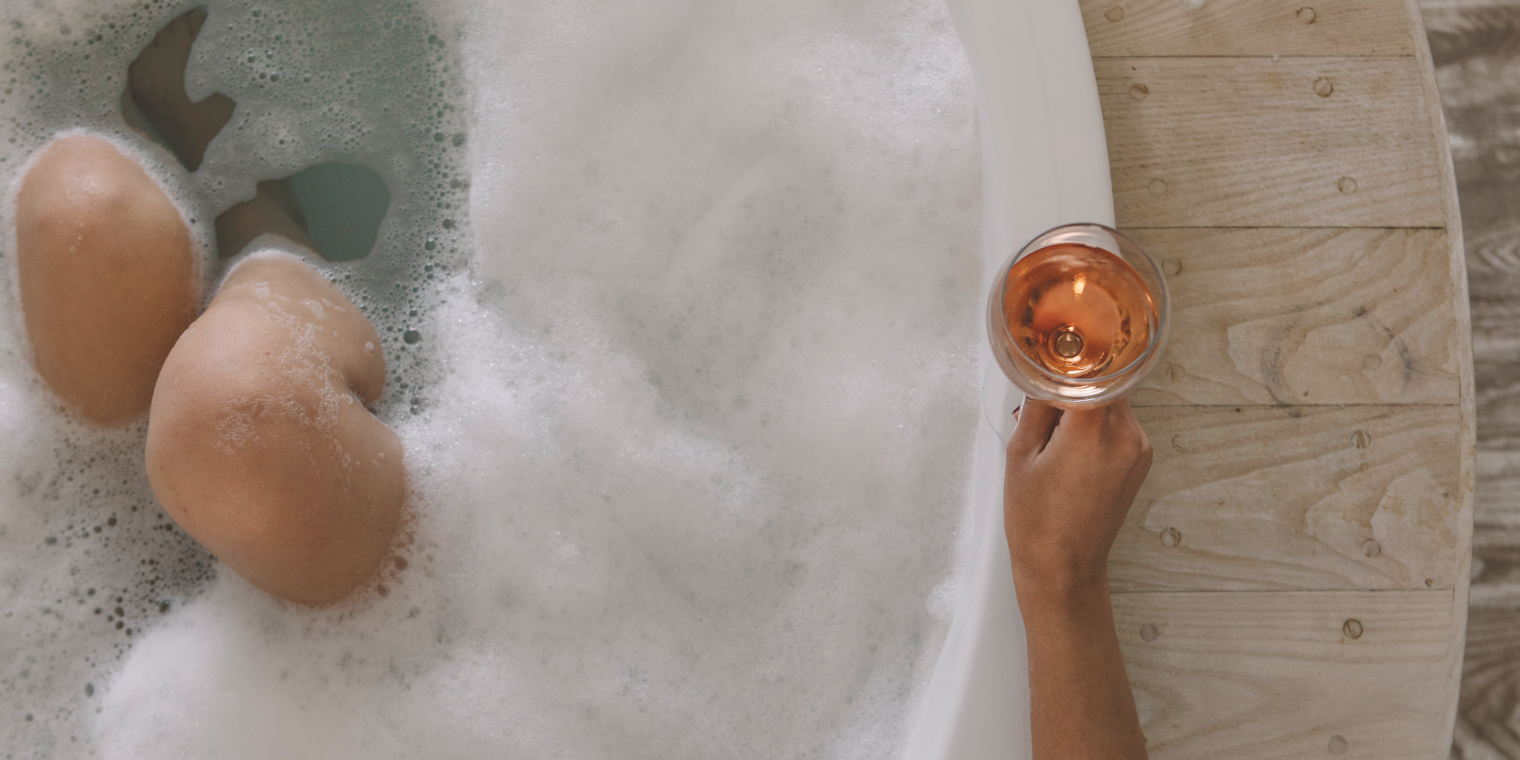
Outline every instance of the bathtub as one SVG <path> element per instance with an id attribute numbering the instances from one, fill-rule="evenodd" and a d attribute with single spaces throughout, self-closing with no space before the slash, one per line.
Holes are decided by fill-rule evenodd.
<path id="1" fill-rule="evenodd" d="M 949 0 L 948 5 L 974 74 L 982 155 L 983 293 L 990 287 L 996 269 L 1016 247 L 1048 228 L 1067 222 L 1087 221 L 1113 225 L 1114 215 L 1105 134 L 1085 29 L 1076 0 Z M 909 759 L 1029 758 L 1029 697 L 1023 623 L 1017 611 L 1002 518 L 1003 444 L 985 419 L 977 434 L 971 478 L 971 540 L 962 564 L 955 615 L 908 742 Z M 1011 408 L 1017 400 L 998 397 L 1005 387 L 989 382 L 986 406 Z M 997 373 L 986 340 L 982 340 L 982 365 Z"/>
<path id="2" fill-rule="evenodd" d="M 544 91 L 598 84 L 606 112 L 592 112 L 621 141 L 577 151 L 562 146 L 554 127 L 584 115 L 532 92 L 478 98 L 467 109 L 439 111 L 413 161 L 407 152 L 371 152 L 394 190 L 424 174 L 429 161 L 470 163 L 467 199 L 461 183 L 423 177 L 444 196 L 472 212 L 456 223 L 428 202 L 404 209 L 407 195 L 397 192 L 387 223 L 396 273 L 356 268 L 389 291 L 401 275 L 432 283 L 433 258 L 450 267 L 437 293 L 469 296 L 445 298 L 409 315 L 396 307 L 383 325 L 395 358 L 443 345 L 454 358 L 454 373 L 439 379 L 429 365 L 398 379 L 441 384 L 426 400 L 397 383 L 385 407 L 394 411 L 404 440 L 418 442 L 407 454 L 432 458 L 419 486 L 447 496 L 430 512 L 418 544 L 437 547 L 437 564 L 350 617 L 293 611 L 271 601 L 229 572 L 205 582 L 210 560 L 185 537 L 162 527 L 157 510 L 136 510 L 149 501 L 133 430 L 95 441 L 75 457 L 95 464 L 84 474 L 105 483 L 129 484 L 98 499 L 54 453 L 74 432 L 23 413 L 47 405 L 48 396 L 33 394 L 29 368 L 0 364 L 0 460 L 19 463 L 0 494 L 0 577 L 12 568 L 40 568 L 25 592 L 39 600 L 80 592 L 72 565 L 103 587 L 133 594 L 151 557 L 157 564 L 190 568 L 184 583 L 117 602 L 128 609 L 126 622 L 96 619 L 82 600 L 68 606 L 75 617 L 26 616 L 43 622 L 21 629 L 23 615 L 0 627 L 0 662 L 50 673 L 48 691 L 37 698 L 31 692 L 0 692 L 7 714 L 64 716 L 43 728 L 44 720 L 0 721 L 0 745 L 46 747 L 51 738 L 79 734 L 100 757 L 477 757 L 519 747 L 522 755 L 602 756 L 603 738 L 639 737 L 644 756 L 723 756 L 676 743 L 692 724 L 704 725 L 699 706 L 736 696 L 732 712 L 755 737 L 787 734 L 770 715 L 802 715 L 791 724 L 813 732 L 817 757 L 898 757 L 905 725 L 914 726 L 906 754 L 913 758 L 1029 757 L 1022 632 L 1001 537 L 1001 443 L 986 425 L 977 433 L 969 487 L 909 492 L 909 479 L 941 478 L 959 486 L 966 470 L 966 435 L 976 421 L 964 395 L 954 399 L 955 426 L 937 408 L 919 402 L 904 419 L 891 394 L 859 394 L 861 383 L 938 400 L 962 392 L 965 376 L 992 362 L 983 341 L 980 368 L 972 368 L 969 321 L 936 380 L 899 361 L 896 374 L 882 376 L 877 346 L 897 334 L 875 328 L 918 297 L 923 305 L 951 300 L 923 289 L 926 280 L 903 277 L 882 303 L 854 294 L 864 316 L 850 321 L 829 312 L 829 287 L 853 288 L 880 251 L 865 246 L 824 273 L 802 268 L 818 281 L 772 285 L 762 296 L 804 309 L 796 319 L 763 298 L 712 302 L 704 320 L 663 314 L 659 327 L 761 323 L 779 337 L 812 336 L 809 325 L 829 320 L 839 335 L 809 343 L 800 361 L 841 381 L 815 387 L 796 385 L 769 392 L 764 383 L 794 374 L 779 364 L 755 368 L 742 341 L 712 341 L 716 357 L 742 369 L 732 387 L 753 393 L 741 409 L 712 404 L 740 420 L 762 421 L 766 403 L 816 411 L 848 435 L 787 441 L 785 432 L 698 435 L 681 426 L 638 359 L 664 359 L 663 344 L 650 342 L 645 356 L 628 349 L 630 334 L 580 342 L 576 353 L 542 348 L 553 313 L 598 314 L 600 293 L 586 282 L 620 282 L 638 288 L 629 308 L 663 300 L 698 300 L 704 286 L 692 272 L 753 273 L 723 268 L 724 258 L 682 260 L 669 281 L 637 279 L 641 260 L 604 254 L 621 250 L 604 242 L 643 241 L 658 254 L 671 244 L 640 237 L 623 214 L 593 207 L 601 224 L 588 226 L 577 213 L 580 203 L 609 206 L 629 194 L 606 169 L 654 123 L 667 144 L 679 143 L 668 125 L 713 123 L 740 136 L 765 135 L 768 122 L 735 126 L 701 99 L 676 100 L 685 119 L 653 120 L 628 90 L 620 69 L 576 69 L 542 86 Z M 980 292 L 985 293 L 993 270 L 1019 242 L 1060 221 L 1113 222 L 1105 145 L 1087 45 L 1075 0 L 949 0 L 975 78 L 981 143 L 983 229 Z M 823 84 L 797 90 L 802 96 L 851 94 L 866 86 L 881 120 L 860 109 L 850 98 L 817 97 L 808 124 L 835 142 L 820 142 L 818 154 L 833 161 L 848 150 L 855 182 L 875 194 L 854 218 L 857 228 L 886 226 L 908 267 L 932 258 L 923 252 L 945 240 L 911 238 L 922 219 L 901 213 L 891 184 L 903 177 L 877 167 L 882 144 L 905 156 L 913 152 L 915 112 L 958 162 L 939 161 L 931 154 L 925 165 L 950 166 L 960 195 L 927 194 L 916 203 L 928 210 L 952 209 L 937 220 L 954 235 L 958 298 L 976 283 L 975 160 L 965 109 L 964 68 L 940 6 L 901 49 L 923 53 L 925 38 L 938 47 L 925 57 L 939 68 L 901 87 L 892 78 L 909 69 L 882 56 L 855 82 L 819 65 L 859 63 L 856 43 L 869 47 L 878 29 L 835 24 L 851 34 L 798 32 L 795 46 L 778 45 L 761 59 L 768 71 Z M 877 452 L 851 462 L 859 489 L 837 489 L 834 469 L 812 467 L 806 485 L 829 499 L 850 490 L 859 509 L 876 517 L 870 528 L 904 545 L 933 544 L 932 572 L 913 570 L 931 608 L 936 638 L 945 631 L 943 620 L 954 615 L 932 677 L 924 678 L 934 652 L 917 638 L 902 634 L 927 614 L 896 587 L 877 597 L 831 595 L 825 571 L 795 581 L 791 563 L 745 550 L 740 530 L 716 534 L 728 544 L 693 529 L 735 514 L 756 524 L 793 522 L 802 537 L 819 511 L 791 508 L 796 499 L 761 501 L 751 497 L 773 472 L 788 473 L 809 451 L 831 456 L 836 449 Z M 44 68 L 56 81 L 8 107 L 57 114 L 57 118 L 132 140 L 115 108 L 122 82 L 94 75 L 109 58 L 117 71 L 150 39 L 100 37 L 92 47 L 74 46 L 82 37 L 72 3 L 11 4 L 6 10 L 25 16 L 39 49 L 70 65 Z M 598 13 L 570 14 L 546 2 L 539 16 L 486 0 L 470 4 L 485 15 L 500 14 L 503 34 L 445 35 L 482 81 L 556 70 L 587 36 L 592 42 L 623 43 L 619 19 L 637 18 L 639 9 L 603 2 Z M 267 103 L 250 116 L 286 138 L 327 146 L 304 157 L 221 146 L 195 178 L 181 178 L 215 208 L 250 194 L 254 175 L 246 166 L 261 161 L 260 176 L 283 176 L 303 169 L 312 156 L 353 157 L 333 133 L 282 115 Z M 732 183 L 714 183 L 716 221 L 742 219 L 747 199 L 798 176 L 834 192 L 813 164 L 772 148 L 784 160 L 753 162 L 740 152 L 685 150 L 692 158 L 668 179 L 662 167 L 632 176 L 666 180 L 665 191 L 683 190 L 687 176 L 702 177 L 712 163 L 732 174 Z M 243 56 L 211 60 L 233 72 L 190 83 L 195 99 L 237 82 L 239 103 L 261 103 L 262 81 L 254 71 L 281 74 L 280 87 L 294 87 L 305 73 L 336 80 L 345 72 L 307 64 L 300 49 L 289 57 Z M 816 721 L 792 705 L 794 688 L 782 683 L 808 662 L 852 658 L 860 691 L 892 699 L 873 714 L 869 706 L 845 709 L 853 695 L 837 679 L 813 679 L 843 718 Z M 707 685 L 686 702 L 645 699 L 644 685 L 672 674 L 697 678 L 728 669 L 770 677 L 769 703 L 740 688 Z M 822 568 L 897 572 L 905 565 L 868 534 L 837 553 L 825 545 L 814 552 L 848 558 Z M 719 583 L 789 592 L 794 586 L 830 604 L 795 608 L 813 616 L 794 626 L 784 614 L 794 610 L 751 603 Z M 84 541 L 46 541 L 76 521 L 119 512 L 106 536 L 136 552 L 91 552 Z M 580 582 L 585 604 L 565 603 L 542 634 L 523 631 L 519 610 L 570 596 L 554 584 Z M 940 435 L 958 425 L 941 461 L 874 447 L 881 441 Z M 646 30 L 645 41 L 684 32 L 685 16 L 700 20 L 703 0 L 667 0 L 655 5 L 673 25 Z M 499 255 L 483 256 L 478 274 L 493 287 L 463 281 L 467 253 L 453 252 L 454 243 L 497 241 Z M 622 523 L 640 527 L 633 543 L 627 530 L 593 532 L 579 528 L 644 503 L 667 507 Z M 949 574 L 952 539 L 948 538 L 969 496 L 971 520 L 962 540 L 959 584 L 935 585 Z M 794 659 L 767 664 L 743 644 L 790 636 L 798 642 Z M 690 535 L 689 545 L 725 573 L 666 573 L 681 564 L 684 545 L 670 538 Z M 680 57 L 665 58 L 669 45 L 631 46 L 630 60 L 683 72 Z M 537 243 L 522 233 L 544 210 L 562 206 L 556 238 Z M 728 616 L 723 639 L 703 638 L 713 626 L 682 606 L 692 597 Z M 729 660 L 714 656 L 697 671 L 679 639 L 714 641 L 716 653 L 739 652 Z M 15 166 L 47 137 L 45 129 L 0 151 Z M 693 249 L 720 249 L 716 225 L 692 225 Z M 548 661 L 529 646 L 541 639 L 586 658 Z M 359 78 L 360 92 L 379 95 L 397 89 L 394 76 Z M 702 72 L 713 84 L 751 83 L 739 68 Z M 771 105 L 761 81 L 751 94 L 747 119 Z M 523 111 L 540 106 L 558 121 L 542 119 L 542 129 L 525 127 Z M 490 468 L 455 457 L 456 450 L 495 452 Z M 537 698 L 536 683 L 570 685 L 558 701 Z M 135 636 L 123 662 L 93 655 Z M 619 639 L 596 626 L 611 610 L 622 614 Z M 623 585 L 584 582 L 632 577 L 654 580 L 625 594 Z M 577 457 L 620 464 L 602 474 L 580 470 Z M 62 488 L 69 510 L 58 509 L 49 490 L 35 483 L 76 483 Z M 937 509 L 932 542 L 912 522 Z M 127 12 L 127 0 L 91 4 L 92 13 Z M 773 193 L 777 219 L 794 207 L 790 193 Z M 560 181 L 564 165 L 602 194 Z M 556 510 L 503 510 L 500 504 L 555 503 Z M 157 4 L 156 14 L 182 13 L 193 0 Z M 417 326 L 426 337 L 417 349 L 397 328 Z M 449 650 L 436 657 L 428 645 L 447 629 Z M 15 353 L 16 330 L 0 330 L 0 348 Z M 470 131 L 466 112 L 502 129 Z M 605 572 L 601 557 L 626 557 L 619 573 Z M 907 692 L 928 681 L 915 715 Z M 265 19 L 300 3 L 263 4 Z M 508 55 L 516 47 L 543 42 L 521 61 Z M 944 117 L 921 93 L 946 97 Z M 701 206 L 696 190 L 669 203 Z M 828 623 L 816 639 L 801 633 L 809 624 Z M 535 433 L 552 410 L 560 427 Z M 598 324 L 587 317 L 568 326 L 581 333 Z M 557 476 L 541 472 L 550 458 L 564 470 Z M 515 287 L 533 291 L 542 301 L 525 302 Z M 662 333 L 654 327 L 630 335 L 639 340 Z M 640 431 L 640 437 L 601 434 L 603 430 Z M 606 324 L 620 326 L 615 308 L 607 307 Z M 693 363 L 688 379 L 716 364 Z M 781 755 L 746 745 L 749 756 Z M 426 60 L 445 65 L 445 55 L 429 51 Z M 980 324 L 980 306 L 961 305 Z M 878 10 L 875 0 L 857 0 L 865 11 Z M 443 49 L 441 40 L 428 39 L 426 50 Z M 208 49 L 249 42 L 208 42 Z M 509 295 L 519 306 L 504 318 Z M 542 368 L 542 380 L 519 366 Z M 548 568 L 557 572 L 529 573 L 522 568 Z M 717 729 L 712 734 L 727 743 L 730 737 Z"/>

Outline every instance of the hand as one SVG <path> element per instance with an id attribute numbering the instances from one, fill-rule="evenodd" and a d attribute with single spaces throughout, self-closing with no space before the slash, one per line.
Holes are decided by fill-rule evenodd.
<path id="1" fill-rule="evenodd" d="M 1005 485 L 1005 529 L 1021 608 L 1032 601 L 1059 601 L 1098 590 L 1107 595 L 1107 557 L 1115 538 L 1152 462 L 1152 451 L 1147 438 L 1125 399 L 1095 410 L 1064 411 L 1032 398 L 1023 404 L 1018 425 L 1008 446 Z"/>

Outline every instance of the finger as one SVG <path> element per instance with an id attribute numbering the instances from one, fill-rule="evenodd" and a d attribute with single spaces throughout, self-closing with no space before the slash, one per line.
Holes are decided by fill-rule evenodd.
<path id="1" fill-rule="evenodd" d="M 1108 424 L 1113 435 L 1117 438 L 1130 440 L 1144 446 L 1148 444 L 1148 438 L 1143 428 L 1126 399 L 1122 399 L 1108 406 L 1110 413 Z"/>
<path id="2" fill-rule="evenodd" d="M 1107 407 L 1097 407 L 1099 408 L 1071 410 L 1065 412 L 1052 438 L 1053 441 L 1081 439 L 1086 440 L 1099 440 L 1103 435 L 1103 429 L 1108 417 Z"/>
<path id="3" fill-rule="evenodd" d="M 1062 416 L 1062 410 L 1042 401 L 1030 398 L 1022 404 L 1018 418 L 1018 424 L 1010 440 L 1009 447 L 1010 455 L 1016 451 L 1024 454 L 1037 453 L 1045 447 Z"/>
<path id="4" fill-rule="evenodd" d="M 1138 422 L 1129 403 L 1127 398 L 1122 398 L 1104 407 L 1107 410 L 1112 421 L 1118 424 L 1126 424 L 1138 426 Z"/>

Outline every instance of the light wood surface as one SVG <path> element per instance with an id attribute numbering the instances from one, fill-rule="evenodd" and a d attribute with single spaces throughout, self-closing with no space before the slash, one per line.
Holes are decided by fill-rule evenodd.
<path id="1" fill-rule="evenodd" d="M 1121 594 L 1114 599 L 1116 625 L 1152 757 L 1228 758 L 1235 760 L 1334 756 L 1334 737 L 1341 736 L 1344 757 L 1384 760 L 1444 758 L 1448 742 L 1443 735 L 1446 697 L 1438 686 L 1445 680 L 1451 591 L 1443 592 L 1356 592 Z"/>
<path id="2" fill-rule="evenodd" d="M 1109 143 L 1118 223 L 1164 262 L 1174 304 L 1172 339 L 1153 376 L 1132 399 L 1156 451 L 1155 464 L 1110 557 L 1116 620 L 1154 758 L 1445 758 L 1450 747 L 1466 622 L 1474 470 L 1474 395 L 1466 280 L 1454 179 L 1429 55 L 1417 9 L 1406 1 L 1084 0 L 1083 5 Z M 1357 638 L 1342 628 L 1358 620 Z"/>
<path id="3" fill-rule="evenodd" d="M 1115 590 L 1453 589 L 1457 582 L 1458 554 L 1467 552 L 1456 525 L 1462 483 L 1457 456 L 1432 456 L 1432 452 L 1450 451 L 1461 432 L 1461 416 L 1454 406 L 1157 407 L 1136 410 L 1154 446 L 1154 465 L 1110 557 Z"/>
<path id="4" fill-rule="evenodd" d="M 1520 166 L 1520 26 L 1520 5 L 1490 0 L 1428 0 L 1421 4 L 1449 128 L 1461 205 L 1469 278 L 1477 406 L 1477 483 L 1474 508 L 1472 584 L 1458 721 L 1451 756 L 1455 760 L 1520 759 L 1520 359 L 1520 184 L 1514 181 Z"/>
<path id="5" fill-rule="evenodd" d="M 1475 601 L 1469 616 L 1466 653 L 1461 690 L 1462 706 L 1456 729 L 1455 743 L 1463 759 L 1520 757 L 1520 731 L 1513 723 L 1515 708 L 1520 702 L 1520 635 L 1520 610 L 1482 607 Z M 1475 592 L 1482 585 L 1474 585 Z"/>
<path id="6" fill-rule="evenodd" d="M 1109 146 L 1117 220 L 1121 227 L 1192 226 L 1445 227 L 1437 153 L 1426 114 L 1419 65 L 1414 57 L 1364 58 L 1188 58 L 1114 58 L 1094 60 Z"/>
<path id="7" fill-rule="evenodd" d="M 1265 229 L 1259 228 L 1129 229 L 1136 241 L 1161 256 L 1175 307 L 1167 357 L 1132 400 L 1135 405 L 1206 404 L 1261 404 L 1456 403 L 1460 400 L 1461 338 L 1452 314 L 1458 307 L 1458 289 L 1450 274 L 1452 243 L 1443 229 Z"/>
<path id="8" fill-rule="evenodd" d="M 1083 2 L 1082 7 L 1093 57 L 1138 56 L 1413 56 L 1415 48 L 1407 14 L 1403 4 L 1360 0 L 1210 0 L 1198 4 L 1176 0 L 1127 0 L 1119 2 Z"/>

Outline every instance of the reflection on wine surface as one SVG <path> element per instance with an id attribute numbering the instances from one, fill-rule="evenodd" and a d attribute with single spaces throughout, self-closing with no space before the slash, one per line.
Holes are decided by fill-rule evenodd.
<path id="1" fill-rule="evenodd" d="M 1068 244 L 1045 247 L 1018 260 L 1009 272 L 1004 294 L 1006 325 L 1017 348 L 1050 371 L 1074 378 L 1091 378 L 1125 366 L 1142 354 L 1149 341 L 1154 311 L 1149 291 L 1133 266 L 1107 251 L 1087 245 Z"/>
<path id="2" fill-rule="evenodd" d="M 1131 391 L 1144 377 L 1164 347 L 1168 309 L 1166 286 L 1154 261 L 1135 241 L 1108 227 L 1091 223 L 1060 226 L 1040 235 L 1011 257 L 995 285 L 988 304 L 988 328 L 994 355 L 1005 376 L 1027 395 L 1068 408 L 1095 406 L 1114 401 Z"/>

